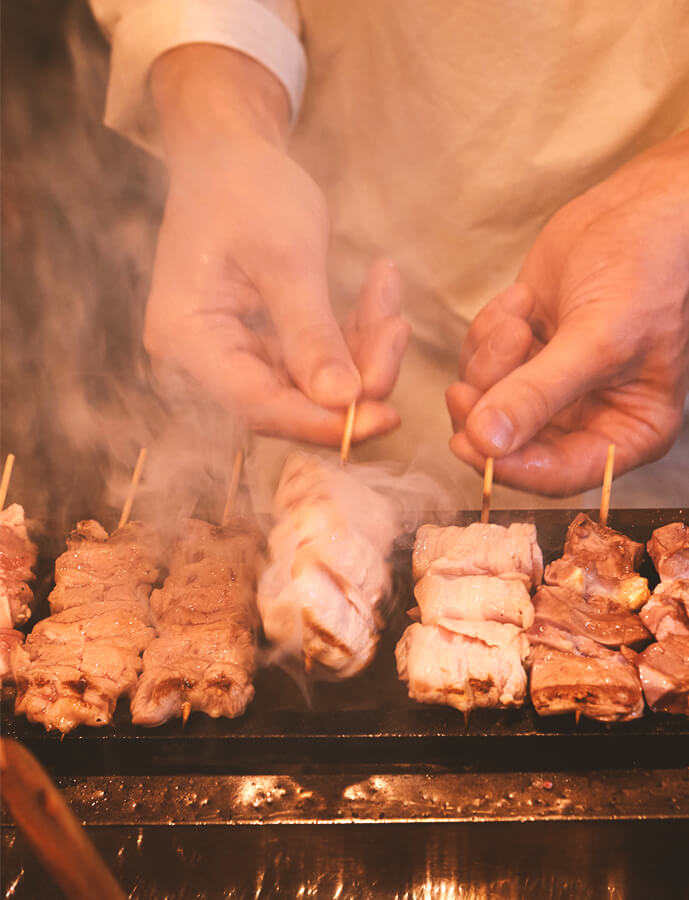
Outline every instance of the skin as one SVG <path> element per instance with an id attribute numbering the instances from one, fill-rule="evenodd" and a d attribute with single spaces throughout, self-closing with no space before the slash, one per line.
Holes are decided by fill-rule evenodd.
<path id="1" fill-rule="evenodd" d="M 158 110 L 171 187 L 158 244 L 143 340 L 158 368 L 178 370 L 200 383 L 219 404 L 245 419 L 252 430 L 331 446 L 340 443 L 347 405 L 356 399 L 355 442 L 396 428 L 400 416 L 385 401 L 396 380 L 410 331 L 400 312 L 399 274 L 389 259 L 372 265 L 349 319 L 342 327 L 331 313 L 326 272 L 328 218 L 323 195 L 311 178 L 286 155 L 289 103 L 281 84 L 259 64 L 227 48 L 193 44 L 162 55 L 152 69 L 152 93 Z M 487 455 L 496 457 L 495 480 L 536 493 L 564 496 L 600 484 L 608 443 L 616 443 L 616 475 L 662 456 L 673 443 L 681 423 L 683 400 L 689 384 L 689 131 L 641 155 L 558 212 L 539 235 L 515 283 L 489 302 L 470 328 L 459 360 L 459 379 L 446 393 L 454 433 L 449 446 L 457 456 L 481 470 Z"/>
<path id="2" fill-rule="evenodd" d="M 385 432 L 399 425 L 399 414 L 385 401 L 396 380 L 410 330 L 400 313 L 400 278 L 393 262 L 379 259 L 371 267 L 348 321 L 341 327 L 331 312 L 326 272 L 328 220 L 324 197 L 315 183 L 285 152 L 290 107 L 282 85 L 266 69 L 240 53 L 208 45 L 189 45 L 160 56 L 152 69 L 152 93 L 159 115 L 170 184 L 164 219 L 160 230 L 143 340 L 159 371 L 177 370 L 197 381 L 222 406 L 245 419 L 252 430 L 333 446 L 341 441 L 347 406 L 357 399 L 354 442 Z"/>
<path id="3" fill-rule="evenodd" d="M 566 205 L 547 224 L 528 255 L 516 283 L 490 301 L 472 324 L 460 353 L 458 382 L 449 387 L 446 397 L 454 432 L 449 445 L 456 455 L 480 470 L 487 456 L 495 456 L 495 478 L 502 483 L 541 494 L 565 496 L 600 484 L 609 442 L 616 445 L 615 475 L 659 458 L 671 447 L 681 426 L 684 400 L 689 384 L 689 132 L 684 132 L 632 160 L 603 182 Z"/>

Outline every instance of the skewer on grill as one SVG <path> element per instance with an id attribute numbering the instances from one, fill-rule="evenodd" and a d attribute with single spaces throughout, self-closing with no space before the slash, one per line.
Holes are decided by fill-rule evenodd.
<path id="1" fill-rule="evenodd" d="M 0 737 L 0 781 L 2 797 L 17 825 L 26 837 L 45 868 L 70 900 L 91 900 L 94 896 L 104 900 L 124 900 L 125 895 L 56 787 L 42 767 L 30 752 L 16 741 Z"/>
<path id="2" fill-rule="evenodd" d="M 141 476 L 145 462 L 148 448 L 142 447 L 139 452 L 127 495 L 118 525 L 118 528 L 122 528 L 128 521 L 131 512 L 137 489 Z"/>
<path id="3" fill-rule="evenodd" d="M 615 452 L 615 444 L 609 444 L 603 482 L 600 507 L 599 522 L 602 525 L 607 525 L 614 466 Z"/>
<path id="4" fill-rule="evenodd" d="M 490 509 L 492 486 L 493 479 L 494 461 L 493 457 L 487 457 L 485 463 L 482 502 L 481 518 L 480 521 L 485 524 L 489 522 Z"/>
<path id="5" fill-rule="evenodd" d="M 351 444 L 354 423 L 356 411 L 356 401 L 352 401 L 347 411 L 340 452 L 341 463 L 344 465 L 347 461 L 349 455 Z"/>
<path id="6" fill-rule="evenodd" d="M 7 495 L 15 458 L 14 454 L 10 453 L 7 457 L 3 469 L 2 476 L 0 482 L 0 512 L 4 507 Z"/>

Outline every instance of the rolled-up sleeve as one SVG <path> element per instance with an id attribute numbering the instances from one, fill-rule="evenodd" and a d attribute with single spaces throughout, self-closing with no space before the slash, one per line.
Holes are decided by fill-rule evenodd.
<path id="1" fill-rule="evenodd" d="M 169 49 L 186 44 L 205 43 L 224 46 L 244 53 L 261 63 L 281 81 L 289 95 L 292 122 L 298 114 L 305 82 L 306 62 L 304 51 L 299 39 L 300 21 L 295 0 L 90 0 L 94 15 L 111 43 L 110 71 L 104 120 L 107 125 L 158 156 L 162 153 L 157 120 L 149 87 L 149 73 L 154 60 Z"/>

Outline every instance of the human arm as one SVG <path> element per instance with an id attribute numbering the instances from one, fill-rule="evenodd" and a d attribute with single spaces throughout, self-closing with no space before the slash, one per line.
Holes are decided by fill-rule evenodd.
<path id="1" fill-rule="evenodd" d="M 460 356 L 459 381 L 448 389 L 447 402 L 453 424 L 452 452 L 479 469 L 487 455 L 496 456 L 495 478 L 506 484 L 543 494 L 563 496 L 600 484 L 608 442 L 616 443 L 616 475 L 658 458 L 670 448 L 681 426 L 683 405 L 689 383 L 689 132 L 683 132 L 630 161 L 612 176 L 563 207 L 544 228 L 527 257 L 515 284 L 489 302 L 470 328 Z"/>

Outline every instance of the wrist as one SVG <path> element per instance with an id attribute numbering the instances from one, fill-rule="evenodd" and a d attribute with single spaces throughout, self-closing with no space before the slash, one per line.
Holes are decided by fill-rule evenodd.
<path id="1" fill-rule="evenodd" d="M 175 48 L 157 59 L 151 70 L 151 87 L 153 99 L 159 116 L 163 143 L 168 165 L 186 156 L 212 152 L 216 147 L 225 152 L 235 142 L 257 139 L 281 148 L 285 148 L 289 127 L 289 99 L 281 82 L 259 62 L 235 50 L 208 44 L 193 44 Z"/>

